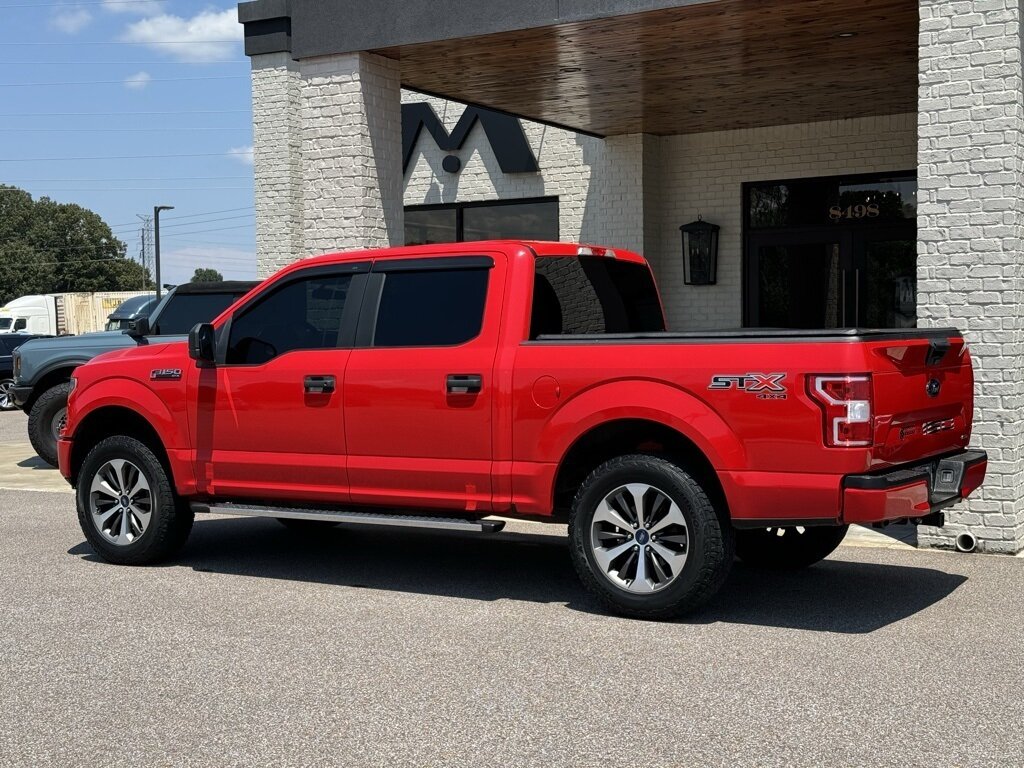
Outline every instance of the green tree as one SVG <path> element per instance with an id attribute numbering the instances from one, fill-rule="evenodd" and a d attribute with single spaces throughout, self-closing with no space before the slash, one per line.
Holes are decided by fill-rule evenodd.
<path id="1" fill-rule="evenodd" d="M 190 282 L 216 282 L 223 281 L 223 275 L 218 271 L 211 268 L 196 268 Z"/>
<path id="2" fill-rule="evenodd" d="M 148 270 L 126 257 L 126 245 L 114 236 L 110 228 L 96 213 L 75 204 L 62 204 L 45 197 L 33 201 L 30 194 L 14 187 L 0 185 L 0 306 L 22 295 L 42 293 L 131 290 L 153 288 Z"/>

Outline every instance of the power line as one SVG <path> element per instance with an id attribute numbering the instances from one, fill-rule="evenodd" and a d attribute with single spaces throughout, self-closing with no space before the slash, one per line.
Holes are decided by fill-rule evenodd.
<path id="1" fill-rule="evenodd" d="M 109 128 L 56 128 L 34 127 L 12 128 L 0 128 L 0 132 L 7 133 L 29 132 L 34 133 L 83 133 L 87 132 L 102 133 L 176 132 L 216 132 L 251 131 L 252 125 L 237 127 L 144 127 L 127 129 Z"/>
<path id="2" fill-rule="evenodd" d="M 216 223 L 221 221 L 234 220 L 254 217 L 255 213 L 241 215 L 210 219 L 199 221 L 189 222 L 181 224 L 174 224 L 161 227 L 162 231 L 165 229 L 172 229 L 178 227 L 184 227 L 209 224 L 210 223 Z"/>
<path id="3" fill-rule="evenodd" d="M 0 66 L 14 66 L 18 65 L 35 66 L 86 66 L 91 65 L 114 66 L 120 65 L 141 66 L 179 66 L 202 65 L 237 65 L 249 63 L 247 59 L 212 59 L 204 60 L 190 59 L 185 62 L 174 61 L 132 60 L 108 61 L 27 61 L 23 60 L 13 61 L 0 61 Z"/>
<path id="4" fill-rule="evenodd" d="M 247 224 L 230 227 L 225 227 L 209 229 L 191 230 L 179 233 L 177 234 L 188 235 L 209 232 L 215 232 L 239 229 L 251 229 L 254 227 L 254 223 Z M 169 237 L 175 236 L 173 232 Z"/>
<path id="5" fill-rule="evenodd" d="M 68 0 L 67 2 L 53 3 L 21 3 L 0 5 L 0 10 L 11 8 L 47 8 L 56 7 L 79 6 L 118 5 L 146 4 L 153 5 L 158 5 L 154 0 Z"/>
<path id="6" fill-rule="evenodd" d="M 232 213 L 240 211 L 245 211 L 254 210 L 254 206 L 246 206 L 240 208 L 226 209 L 215 211 L 210 211 L 194 214 L 181 215 L 164 217 L 162 220 L 167 221 L 196 218 L 215 215 L 223 213 Z M 111 230 L 114 230 L 130 226 L 133 227 L 137 226 L 137 222 L 130 222 L 126 224 L 108 225 Z"/>
<path id="7" fill-rule="evenodd" d="M 0 114 L 0 118 L 9 117 L 57 117 L 74 116 L 78 117 L 101 116 L 131 116 L 154 115 L 183 115 L 251 113 L 251 107 L 243 109 L 215 110 L 193 110 L 147 111 L 89 112 L 33 112 Z"/>
<path id="8" fill-rule="evenodd" d="M 253 187 L 239 186 L 205 186 L 183 186 L 138 187 L 81 187 L 47 188 L 42 194 L 47 195 L 68 192 L 102 192 L 109 193 L 143 191 L 203 191 L 207 190 L 216 191 L 249 191 Z"/>
<path id="9" fill-rule="evenodd" d="M 54 162 L 77 161 L 95 161 L 168 158 L 201 157 L 242 156 L 249 154 L 248 152 L 241 152 L 230 151 L 219 153 L 196 153 L 174 154 L 137 155 L 123 156 L 88 156 L 41 158 L 0 158 L 0 162 L 6 163 L 29 162 Z"/>
<path id="10" fill-rule="evenodd" d="M 111 80 L 79 81 L 65 81 L 22 83 L 0 83 L 0 88 L 37 87 L 60 86 L 77 86 L 121 84 L 133 82 L 128 78 Z M 221 80 L 248 78 L 248 75 L 225 75 L 221 76 L 176 77 L 168 78 L 148 78 L 137 83 L 147 85 L 152 83 Z"/>
<path id="11" fill-rule="evenodd" d="M 142 45 L 146 46 L 159 45 L 197 45 L 242 43 L 242 39 L 232 39 L 228 40 L 180 40 L 158 41 L 95 41 L 61 42 L 3 42 L 4 46 L 36 46 L 57 47 L 91 45 L 95 46 L 112 45 Z"/>
<path id="12" fill-rule="evenodd" d="M 205 180 L 229 180 L 252 179 L 252 175 L 240 175 L 236 176 L 214 176 L 148 177 L 118 177 L 96 178 L 47 178 L 21 179 L 17 178 L 7 179 L 5 183 L 73 182 L 96 182 L 119 181 L 182 181 Z"/>

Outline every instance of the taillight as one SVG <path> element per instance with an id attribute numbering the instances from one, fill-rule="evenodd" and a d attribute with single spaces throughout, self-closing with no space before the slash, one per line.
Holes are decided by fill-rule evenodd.
<path id="1" fill-rule="evenodd" d="M 872 388 L 870 375 L 814 375 L 809 378 L 809 394 L 822 408 L 824 420 L 824 444 L 831 447 L 846 447 L 869 446 L 873 441 L 872 414 Z"/>

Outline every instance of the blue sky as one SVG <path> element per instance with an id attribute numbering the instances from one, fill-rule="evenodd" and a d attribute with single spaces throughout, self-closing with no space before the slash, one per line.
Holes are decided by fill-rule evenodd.
<path id="1" fill-rule="evenodd" d="M 137 258 L 140 247 L 138 214 L 152 214 L 153 205 L 173 205 L 175 210 L 161 213 L 162 282 L 175 283 L 187 280 L 196 266 L 212 266 L 229 278 L 252 278 L 255 274 L 250 81 L 234 2 L 198 2 L 183 0 L 0 0 L 0 182 L 27 189 L 35 196 L 76 203 L 98 212 Z"/>

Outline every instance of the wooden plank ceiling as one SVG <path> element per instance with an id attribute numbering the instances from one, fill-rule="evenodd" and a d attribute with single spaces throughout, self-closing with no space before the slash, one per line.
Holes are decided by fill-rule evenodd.
<path id="1" fill-rule="evenodd" d="M 917 85 L 918 0 L 719 0 L 699 5 L 485 36 L 387 48 L 376 52 L 400 60 L 403 82 L 407 87 L 601 135 L 642 132 L 669 135 L 916 111 Z"/>

